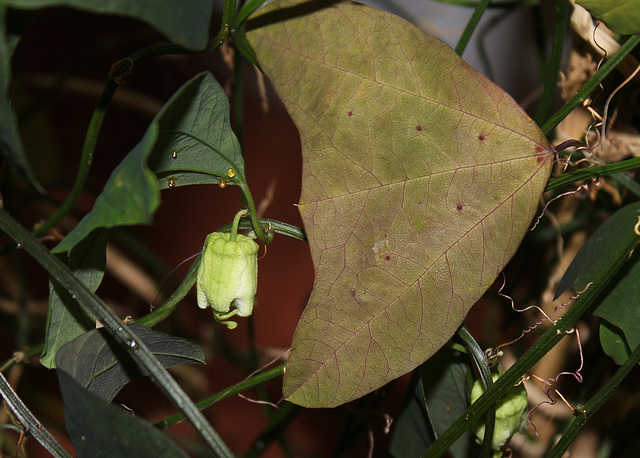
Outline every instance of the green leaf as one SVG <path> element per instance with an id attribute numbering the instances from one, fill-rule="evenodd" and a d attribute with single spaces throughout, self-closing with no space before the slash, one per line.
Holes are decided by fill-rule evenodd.
<path id="1" fill-rule="evenodd" d="M 507 94 L 462 61 L 450 48 L 397 17 L 354 3 L 312 2 L 298 3 L 280 1 L 270 4 L 247 23 L 248 37 L 262 66 L 300 131 L 303 154 L 303 187 L 299 208 L 305 225 L 316 273 L 313 292 L 296 330 L 283 388 L 285 399 L 309 407 L 330 407 L 355 399 L 414 369 L 438 350 L 449 339 L 469 311 L 514 254 L 528 228 L 549 175 L 552 159 L 551 148 L 541 131 Z"/>
<path id="2" fill-rule="evenodd" d="M 577 3 L 581 5 L 585 8 L 595 17 L 605 22 L 610 29 L 617 33 L 627 35 L 631 35 L 640 33 L 640 0 L 577 0 Z"/>
<path id="3" fill-rule="evenodd" d="M 631 351 L 623 333 L 621 329 L 602 319 L 599 329 L 600 342 L 604 352 L 613 359 L 616 364 L 621 365 L 628 359 L 631 354 Z"/>
<path id="4" fill-rule="evenodd" d="M 157 122 L 155 118 L 140 142 L 123 160 L 112 173 L 102 192 L 98 197 L 91 212 L 86 215 L 78 224 L 52 251 L 58 253 L 69 251 L 94 230 L 100 228 L 108 228 L 125 225 L 150 224 L 152 220 L 152 216 L 159 204 L 159 186 L 156 178 L 146 165 L 146 160 L 156 140 L 158 132 Z"/>
<path id="5" fill-rule="evenodd" d="M 61 348 L 56 355 L 56 363 L 58 368 L 65 371 L 71 376 L 84 388 L 88 389 L 92 393 L 107 401 L 111 401 L 124 386 L 131 381 L 146 374 L 140 371 L 130 355 L 115 343 L 103 329 L 95 329 L 81 335 Z M 204 354 L 198 346 L 181 338 L 162 333 L 143 326 L 135 325 L 129 325 L 132 330 L 157 358 L 165 368 L 188 364 L 200 363 L 204 364 Z"/>
<path id="6" fill-rule="evenodd" d="M 243 177 L 244 167 L 238 144 L 229 127 L 229 109 L 223 91 L 209 72 L 197 75 L 178 90 L 153 120 L 140 143 L 129 153 L 113 172 L 93 208 L 53 251 L 62 252 L 69 250 L 96 228 L 151 223 L 153 214 L 159 205 L 160 198 L 159 194 L 160 188 L 169 187 L 169 178 L 176 186 L 189 184 L 219 182 L 219 176 L 227 176 L 227 170 L 232 167 L 237 168 L 237 177 Z M 181 169 L 183 174 L 161 179 L 161 185 L 149 166 L 162 177 Z M 176 150 L 176 159 L 172 157 Z"/>
<path id="7" fill-rule="evenodd" d="M 555 295 L 554 300 L 570 288 L 579 291 L 583 290 L 589 282 L 594 282 L 604 274 L 602 266 L 610 264 L 612 260 L 627 252 L 630 244 L 639 237 L 634 233 L 634 228 L 640 217 L 640 202 L 636 202 L 622 208 L 616 212 L 597 228 L 581 248 L 572 261 L 558 285 Z"/>
<path id="8" fill-rule="evenodd" d="M 640 344 L 640 307 L 638 307 L 638 299 L 640 295 L 640 253 L 636 250 L 630 259 L 619 273 L 602 300 L 593 313 L 623 332 L 630 353 L 630 349 L 635 348 Z"/>
<path id="9" fill-rule="evenodd" d="M 244 164 L 240 147 L 237 139 L 231 128 L 229 103 L 224 91 L 211 74 L 205 72 L 198 84 L 193 84 L 183 89 L 181 97 L 176 99 L 159 120 L 159 134 L 158 139 L 149 159 L 149 167 L 159 177 L 161 189 L 194 184 L 220 183 L 221 178 L 233 185 L 234 179 L 244 178 Z M 229 168 L 234 171 L 234 178 L 228 176 Z"/>
<path id="10" fill-rule="evenodd" d="M 3 0 L 4 5 L 19 9 L 36 9 L 57 6 L 65 6 L 100 14 L 114 14 L 128 16 L 146 22 L 168 37 L 171 41 L 191 49 L 201 49 L 205 47 L 209 38 L 209 29 L 214 3 L 210 0 L 92 0 Z"/>
<path id="11" fill-rule="evenodd" d="M 40 192 L 44 191 L 43 189 L 35 179 L 25 155 L 16 119 L 12 109 L 9 97 L 9 91 L 11 76 L 11 68 L 10 64 L 11 52 L 6 33 L 6 7 L 0 5 L 0 152 L 20 178 L 31 185 Z"/>
<path id="12" fill-rule="evenodd" d="M 61 347 L 87 331 L 95 327 L 95 319 L 86 313 L 74 298 L 54 279 L 50 279 L 49 289 L 50 291 L 45 344 L 40 361 L 46 368 L 55 368 L 55 355 Z M 73 249 L 67 260 L 67 264 L 72 270 L 77 278 L 81 281 L 92 291 L 96 291 L 102 280 L 106 263 L 105 247 L 108 240 L 108 230 L 99 230 L 92 233 Z"/>
<path id="13" fill-rule="evenodd" d="M 445 346 L 423 364 L 420 368 L 429 418 L 438 437 L 444 433 L 450 426 L 471 404 L 468 380 L 474 376 L 469 363 L 468 356 L 449 347 Z M 452 445 L 449 451 L 453 457 L 460 458 L 478 455 L 479 448 L 472 433 L 468 430 Z"/>
<path id="14" fill-rule="evenodd" d="M 424 452 L 435 440 L 434 432 L 425 407 L 425 396 L 421 379 L 420 370 L 415 370 L 408 388 L 408 395 L 402 410 L 395 423 L 394 432 L 389 451 L 392 456 L 398 458 L 421 456 Z"/>
<path id="15" fill-rule="evenodd" d="M 108 404 L 103 400 L 90 393 L 75 382 L 72 377 L 62 370 L 58 370 L 57 373 L 64 402 L 66 427 L 78 457 L 105 458 L 117 457 L 121 458 L 156 457 L 170 458 L 177 457 L 187 457 L 162 432 L 145 421 L 138 418 L 132 413 Z"/>

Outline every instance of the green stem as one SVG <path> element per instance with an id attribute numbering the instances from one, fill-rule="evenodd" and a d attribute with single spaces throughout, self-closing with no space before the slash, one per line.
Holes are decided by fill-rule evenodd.
<path id="1" fill-rule="evenodd" d="M 0 373 L 0 391 L 5 401 L 23 427 L 23 431 L 32 436 L 50 452 L 54 457 L 71 458 L 71 456 L 55 439 L 48 431 L 29 410 L 12 388 L 2 373 Z"/>
<path id="2" fill-rule="evenodd" d="M 553 39 L 551 53 L 548 65 L 545 66 L 544 71 L 543 85 L 544 89 L 535 118 L 537 123 L 541 124 L 548 118 L 552 108 L 553 98 L 557 85 L 556 83 L 558 78 L 563 52 L 569 8 L 569 0 L 559 0 L 555 2 L 555 18 Z"/>
<path id="3" fill-rule="evenodd" d="M 35 229 L 34 234 L 38 237 L 43 236 L 52 227 L 64 217 L 68 212 L 72 210 L 76 202 L 83 190 L 89 173 L 99 132 L 106 113 L 107 106 L 117 89 L 116 83 L 111 79 L 107 84 L 104 90 L 96 108 L 93 113 L 86 135 L 76 180 L 68 197 L 53 215 Z"/>
<path id="4" fill-rule="evenodd" d="M 183 281 L 176 290 L 159 308 L 135 321 L 134 323 L 137 324 L 149 327 L 153 327 L 171 314 L 180 302 L 187 294 L 192 287 L 196 280 L 198 268 L 200 263 L 201 258 L 199 255 L 194 261 Z"/>
<path id="5" fill-rule="evenodd" d="M 83 283 L 77 279 L 68 266 L 55 256 L 28 231 L 8 215 L 4 210 L 0 209 L 0 229 L 16 242 L 42 266 L 86 311 L 97 319 L 103 324 L 105 329 L 128 354 L 141 369 L 145 370 L 149 375 L 172 401 L 185 415 L 204 440 L 218 456 L 231 457 L 233 454 L 187 395 L 140 339 L 118 317 L 98 296 Z"/>
<path id="6" fill-rule="evenodd" d="M 491 389 L 486 392 L 461 415 L 432 445 L 422 456 L 426 458 L 441 457 L 458 438 L 493 405 L 501 397 L 518 382 L 527 371 L 553 348 L 566 334 L 572 330 L 576 323 L 588 310 L 628 258 L 628 254 L 635 246 L 637 242 L 636 238 L 630 238 L 626 242 L 627 246 L 609 259 L 608 265 L 603 265 L 600 277 L 585 290 L 562 318 L 547 330 L 533 346 L 508 370 L 496 380 Z"/>
<path id="7" fill-rule="evenodd" d="M 456 46 L 455 51 L 461 57 L 471 37 L 491 0 L 482 0 L 478 2 L 473 13 L 464 30 Z"/>
<path id="8" fill-rule="evenodd" d="M 304 242 L 308 241 L 306 237 L 305 231 L 301 228 L 277 220 L 264 218 L 260 218 L 256 221 L 263 227 L 268 227 L 272 232 L 287 236 Z M 239 229 L 253 229 L 253 221 L 242 220 L 239 225 Z M 232 225 L 230 223 L 219 228 L 219 231 L 224 232 L 228 231 Z"/>
<path id="9" fill-rule="evenodd" d="M 629 37 L 628 39 L 614 55 L 605 63 L 601 67 L 569 101 L 548 120 L 544 124 L 541 128 L 544 134 L 548 136 L 555 127 L 574 109 L 585 101 L 591 93 L 601 82 L 635 47 L 640 41 L 640 34 Z"/>
<path id="10" fill-rule="evenodd" d="M 582 407 L 581 411 L 573 421 L 569 427 L 562 435 L 560 439 L 548 455 L 549 458 L 558 458 L 562 457 L 569 446 L 586 423 L 592 417 L 608 398 L 616 389 L 633 368 L 635 368 L 640 361 L 640 344 L 608 382 L 604 384 L 600 390 Z"/>
<path id="11" fill-rule="evenodd" d="M 276 367 L 253 376 L 239 383 L 220 391 L 215 394 L 196 403 L 196 406 L 201 409 L 206 408 L 224 399 L 228 398 L 260 384 L 284 374 L 286 362 Z M 155 424 L 156 427 L 163 429 L 176 423 L 184 419 L 184 413 L 178 412 Z"/>
<path id="12" fill-rule="evenodd" d="M 583 181 L 602 176 L 609 175 L 616 173 L 629 171 L 640 167 L 640 158 L 634 158 L 611 164 L 583 168 L 575 171 L 551 178 L 546 186 L 545 191 L 549 191 L 574 182 Z"/>
<path id="13" fill-rule="evenodd" d="M 266 233 L 261 225 L 257 216 L 257 212 L 256 207 L 247 183 L 243 177 L 239 177 L 238 184 L 245 198 L 253 229 L 258 239 L 263 243 L 268 244 L 273 240 L 273 233 Z"/>
<path id="14" fill-rule="evenodd" d="M 238 228 L 240 220 L 243 216 L 247 215 L 248 211 L 247 209 L 243 209 L 236 213 L 236 214 L 232 223 L 231 233 L 230 237 L 230 241 L 231 241 L 235 242 L 237 238 Z"/>

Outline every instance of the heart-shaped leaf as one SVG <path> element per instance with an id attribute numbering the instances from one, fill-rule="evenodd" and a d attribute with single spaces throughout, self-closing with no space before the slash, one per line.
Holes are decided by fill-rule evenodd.
<path id="1" fill-rule="evenodd" d="M 303 153 L 303 188 L 299 207 L 307 232 L 316 273 L 313 292 L 296 330 L 283 387 L 285 399 L 309 407 L 331 407 L 353 400 L 414 369 L 432 355 L 449 339 L 468 311 L 490 285 L 515 252 L 534 215 L 552 165 L 551 148 L 541 131 L 508 95 L 462 61 L 450 48 L 399 18 L 356 3 L 317 1 L 276 1 L 247 23 L 247 36 L 264 71 L 273 84 L 300 131 Z"/>

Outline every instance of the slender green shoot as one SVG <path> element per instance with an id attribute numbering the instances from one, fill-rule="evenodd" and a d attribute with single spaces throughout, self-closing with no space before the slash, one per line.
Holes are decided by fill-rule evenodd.
<path id="1" fill-rule="evenodd" d="M 567 25 L 569 6 L 569 0 L 559 0 L 555 2 L 555 11 L 554 28 L 552 46 L 550 57 L 548 63 L 544 69 L 543 86 L 543 93 L 539 103 L 535 119 L 538 124 L 542 124 L 549 117 L 552 107 L 553 99 L 557 86 L 557 81 L 560 69 L 563 54 Z"/>
<path id="2" fill-rule="evenodd" d="M 471 37 L 491 0 L 480 0 L 476 5 L 476 7 L 461 36 L 454 51 L 461 57 Z"/>

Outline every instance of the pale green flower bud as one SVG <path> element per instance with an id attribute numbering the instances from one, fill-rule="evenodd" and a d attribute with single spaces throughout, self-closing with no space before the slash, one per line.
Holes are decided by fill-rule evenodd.
<path id="1" fill-rule="evenodd" d="M 226 325 L 231 329 L 236 327 L 237 323 L 227 320 L 233 316 L 247 317 L 252 314 L 257 285 L 257 255 L 259 248 L 258 244 L 251 238 L 241 234 L 236 234 L 233 241 L 231 233 L 214 232 L 208 235 L 205 241 L 198 270 L 196 283 L 197 291 L 197 303 L 200 308 L 212 307 L 215 319 Z"/>
<path id="2" fill-rule="evenodd" d="M 498 450 L 508 442 L 514 434 L 527 425 L 527 415 L 528 399 L 526 390 L 523 383 L 513 387 L 496 403 L 495 424 L 492 446 L 493 450 Z M 471 391 L 471 403 L 475 402 L 485 391 L 481 380 L 476 380 Z M 484 438 L 485 423 L 477 423 L 474 427 L 474 432 L 480 441 Z M 499 378 L 500 374 L 493 373 L 493 380 L 495 382 Z"/>

